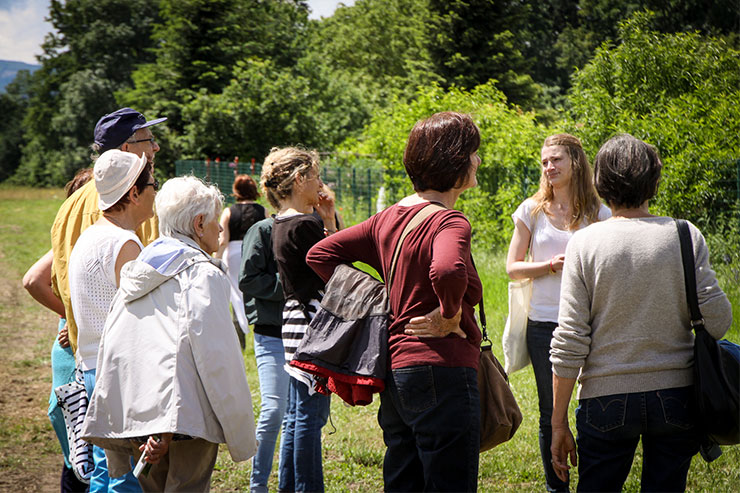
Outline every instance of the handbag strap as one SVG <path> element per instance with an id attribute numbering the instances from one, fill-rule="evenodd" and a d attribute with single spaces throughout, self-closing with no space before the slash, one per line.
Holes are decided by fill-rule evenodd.
<path id="1" fill-rule="evenodd" d="M 492 341 L 488 338 L 487 331 L 487 325 L 484 306 L 484 299 L 482 291 L 481 293 L 481 299 L 478 305 L 479 311 L 479 320 L 481 325 L 482 339 L 481 344 L 488 346 L 489 349 L 492 345 Z M 477 273 L 477 268 L 475 264 L 474 259 L 471 252 L 470 256 L 472 264 Z"/>
<path id="2" fill-rule="evenodd" d="M 680 243 L 684 274 L 685 289 L 688 306 L 690 311 L 691 325 L 695 332 L 705 330 L 703 318 L 699 308 L 696 289 L 695 268 L 695 262 L 693 250 L 693 244 L 687 221 L 680 219 L 674 219 L 677 227 Z"/>
<path id="3" fill-rule="evenodd" d="M 445 210 L 447 208 L 435 202 L 431 202 L 419 210 L 412 218 L 403 231 L 397 243 L 395 248 L 387 278 L 385 283 L 389 291 L 395 268 L 404 241 L 410 232 L 422 223 L 426 219 L 433 214 L 441 210 Z"/>

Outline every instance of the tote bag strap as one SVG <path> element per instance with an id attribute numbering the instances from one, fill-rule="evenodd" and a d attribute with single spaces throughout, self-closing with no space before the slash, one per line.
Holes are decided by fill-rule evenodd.
<path id="1" fill-rule="evenodd" d="M 693 245 L 687 221 L 680 219 L 674 219 L 677 227 L 680 243 L 684 274 L 686 296 L 691 318 L 691 325 L 695 332 L 701 330 L 705 330 L 703 318 L 699 308 L 696 290 L 695 267 L 695 262 L 693 250 Z"/>
<path id="2" fill-rule="evenodd" d="M 385 283 L 388 290 L 390 290 L 391 283 L 394 273 L 396 264 L 404 241 L 410 232 L 422 223 L 423 221 L 436 212 L 447 208 L 435 202 L 431 202 L 421 209 L 413 216 L 411 220 L 406 226 L 401 235 L 395 248 L 387 278 Z"/>

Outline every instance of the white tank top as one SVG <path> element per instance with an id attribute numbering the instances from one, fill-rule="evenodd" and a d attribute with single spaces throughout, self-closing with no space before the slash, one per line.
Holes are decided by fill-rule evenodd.
<path id="1" fill-rule="evenodd" d="M 94 224 L 83 231 L 70 254 L 68 275 L 70 287 L 70 295 L 74 319 L 78 327 L 78 350 L 77 355 L 83 370 L 95 369 L 98 349 L 109 309 L 117 288 L 115 276 L 115 263 L 122 247 L 127 241 L 135 241 L 143 250 L 143 245 L 133 231 L 105 224 L 100 225 Z"/>
<path id="2" fill-rule="evenodd" d="M 537 214 L 534 226 L 531 213 L 536 203 L 531 199 L 526 199 L 511 216 L 515 223 L 518 219 L 534 234 L 532 242 L 532 261 L 537 262 L 549 261 L 555 255 L 564 254 L 567 245 L 575 230 L 562 230 L 555 227 L 550 221 L 544 211 Z M 557 323 L 560 293 L 560 286 L 563 272 L 559 270 L 556 274 L 537 277 L 533 281 L 533 287 L 528 316 L 531 320 Z M 612 216 L 610 210 L 602 204 L 598 213 L 599 220 L 604 220 Z M 589 224 L 584 220 L 581 229 Z"/>

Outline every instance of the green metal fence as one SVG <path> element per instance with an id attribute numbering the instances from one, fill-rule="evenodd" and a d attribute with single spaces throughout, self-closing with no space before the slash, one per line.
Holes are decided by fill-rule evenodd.
<path id="1" fill-rule="evenodd" d="M 335 192 L 337 201 L 348 224 L 352 224 L 365 219 L 375 213 L 378 207 L 378 194 L 384 183 L 383 169 L 370 158 L 352 162 L 361 166 L 331 166 L 335 162 L 327 158 L 328 165 L 321 167 L 322 180 Z M 192 174 L 212 183 L 217 184 L 229 203 L 233 203 L 232 186 L 236 174 L 249 174 L 258 182 L 262 166 L 259 162 L 236 162 L 185 160 L 178 160 L 176 164 L 176 176 Z M 706 204 L 708 209 L 716 211 L 727 211 L 736 216 L 740 226 L 740 159 L 724 162 L 725 166 L 720 166 L 721 176 L 717 182 L 722 192 L 715 196 Z M 539 178 L 539 170 L 534 170 L 531 176 L 526 177 L 525 189 L 531 183 L 536 183 Z"/>
<path id="2" fill-rule="evenodd" d="M 379 167 L 343 167 L 321 166 L 321 179 L 336 193 L 336 203 L 342 207 L 342 212 L 349 224 L 368 218 L 376 212 L 376 203 L 379 191 L 383 184 L 383 170 Z M 233 162 L 190 160 L 179 160 L 175 162 L 176 167 L 175 174 L 179 176 L 191 174 L 217 185 L 226 198 L 227 203 L 233 203 L 232 187 L 234 179 L 237 174 L 248 174 L 258 181 L 263 164 L 256 162 Z"/>

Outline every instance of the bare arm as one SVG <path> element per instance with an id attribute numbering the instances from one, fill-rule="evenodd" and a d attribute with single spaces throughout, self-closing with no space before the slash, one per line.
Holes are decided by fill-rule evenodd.
<path id="1" fill-rule="evenodd" d="M 223 212 L 219 221 L 222 229 L 219 236 L 219 244 L 217 252 L 214 253 L 214 258 L 222 259 L 225 250 L 230 240 L 230 235 L 228 226 L 230 219 L 230 208 L 225 208 Z"/>
<path id="2" fill-rule="evenodd" d="M 120 273 L 123 266 L 126 263 L 137 258 L 141 250 L 138 244 L 132 240 L 128 240 L 122 247 L 115 262 L 115 270 L 116 286 L 120 286 Z"/>
<path id="3" fill-rule="evenodd" d="M 567 413 L 570 400 L 576 380 L 572 378 L 562 378 L 553 373 L 553 413 L 551 418 L 552 432 L 552 441 L 551 448 L 553 468 L 560 479 L 567 482 L 569 478 L 569 472 L 568 457 L 572 466 L 577 466 L 576 445 L 569 427 Z"/>
<path id="4" fill-rule="evenodd" d="M 65 316 L 64 306 L 62 302 L 53 292 L 51 285 L 51 273 L 53 256 L 52 250 L 50 250 L 34 264 L 33 264 L 25 274 L 22 281 L 24 287 L 34 299 L 44 306 L 57 313 L 61 317 Z"/>
<path id="5" fill-rule="evenodd" d="M 515 228 L 507 255 L 507 273 L 511 279 L 520 279 L 535 278 L 548 275 L 548 274 L 562 270 L 565 258 L 564 254 L 554 256 L 550 261 L 530 262 L 525 261 L 529 247 L 531 238 L 531 234 L 528 228 L 522 221 L 515 220 Z"/>

